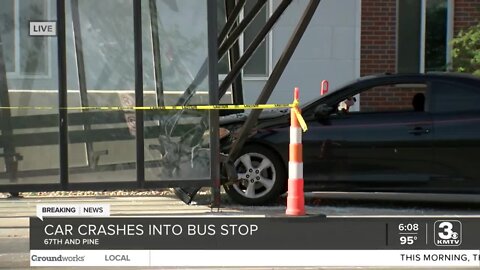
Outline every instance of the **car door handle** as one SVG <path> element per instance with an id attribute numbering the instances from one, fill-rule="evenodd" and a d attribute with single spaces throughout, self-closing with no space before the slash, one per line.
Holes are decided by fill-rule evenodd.
<path id="1" fill-rule="evenodd" d="M 427 134 L 431 131 L 427 128 L 420 127 L 416 127 L 414 128 L 410 130 L 409 129 L 409 134 L 418 135 Z"/>

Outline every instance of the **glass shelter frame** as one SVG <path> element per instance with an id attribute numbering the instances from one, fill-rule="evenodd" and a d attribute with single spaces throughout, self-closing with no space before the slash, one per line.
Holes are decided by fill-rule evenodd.
<path id="1" fill-rule="evenodd" d="M 99 168 L 106 170 L 115 168 L 116 164 L 96 165 L 97 156 L 105 153 L 94 149 L 95 141 L 90 140 L 96 126 L 110 123 L 105 120 L 84 120 L 81 115 L 95 116 L 104 113 L 100 111 L 81 110 L 78 114 L 67 111 L 69 104 L 67 58 L 67 24 L 72 24 L 75 59 L 76 77 L 78 81 L 79 103 L 82 107 L 95 106 L 88 101 L 86 65 L 82 48 L 87 41 L 82 34 L 78 5 L 81 0 L 69 0 L 72 17 L 67 23 L 66 9 L 67 0 L 51 0 L 56 2 L 57 37 L 56 35 L 58 79 L 58 112 L 48 115 L 35 115 L 24 117 L 12 116 L 10 108 L 11 104 L 3 53 L 0 49 L 0 107 L 0 145 L 2 149 L 0 157 L 4 159 L 5 171 L 0 173 L 0 178 L 10 182 L 0 185 L 0 192 L 50 191 L 61 190 L 101 190 L 124 189 L 146 189 L 168 187 L 197 187 L 212 186 L 217 201 L 221 183 L 220 166 L 231 166 L 234 159 L 243 145 L 260 114 L 260 110 L 253 110 L 240 133 L 239 137 L 226 157 L 220 157 L 219 134 L 219 114 L 227 113 L 215 110 L 208 111 L 208 126 L 198 129 L 201 134 L 209 134 L 208 141 L 209 177 L 188 178 L 146 179 L 146 171 L 154 162 L 145 158 L 145 150 L 156 146 L 146 145 L 145 140 L 156 127 L 145 126 L 145 119 L 151 116 L 151 111 L 135 110 L 131 128 L 135 129 L 135 162 L 124 168 L 135 170 L 135 178 L 130 181 L 72 181 L 72 173 L 86 173 Z M 242 81 L 242 69 L 293 0 L 282 0 L 243 54 L 240 53 L 238 40 L 247 27 L 255 18 L 268 0 L 260 0 L 251 11 L 239 20 L 240 11 L 245 4 L 245 0 L 225 0 L 226 15 L 224 28 L 217 34 L 217 10 L 216 1 L 205 0 L 207 27 L 207 56 L 196 74 L 189 74 L 192 80 L 173 105 L 188 105 L 201 82 L 207 83 L 208 99 L 205 103 L 211 105 L 219 104 L 220 100 L 230 89 L 232 93 L 233 104 L 243 104 Z M 156 0 L 132 0 L 133 35 L 134 97 L 135 106 L 144 106 L 145 101 L 144 60 L 142 18 L 142 3 L 146 3 L 149 9 L 154 81 L 155 103 L 160 106 L 166 104 L 163 67 L 160 55 L 165 49 L 160 46 L 159 30 L 155 20 L 159 17 Z M 59 183 L 15 183 L 17 177 L 31 173 L 18 170 L 18 164 L 22 157 L 17 153 L 18 139 L 14 128 L 27 126 L 42 128 L 58 128 L 58 132 L 49 133 L 49 141 L 58 142 L 59 164 L 57 169 L 36 170 L 34 174 L 48 175 L 58 173 Z M 287 65 L 315 12 L 321 0 L 309 0 L 306 8 L 264 87 L 259 94 L 256 104 L 266 104 Z M 69 153 L 72 143 L 84 143 L 87 156 L 87 166 L 72 168 Z M 230 70 L 220 86 L 218 80 L 218 61 L 226 55 L 229 59 Z M 112 112 L 110 119 L 124 119 L 123 111 Z M 32 138 L 30 144 L 35 145 L 35 134 L 28 134 L 27 138 Z M 128 131 L 122 129 L 116 136 L 127 136 Z M 69 125 L 80 126 L 80 130 L 69 130 Z M 228 175 L 229 180 L 235 180 L 236 175 Z M 108 138 L 113 134 L 100 134 Z M 231 168 L 225 171 L 232 172 Z"/>
<path id="2" fill-rule="evenodd" d="M 20 171 L 18 166 L 22 159 L 21 155 L 16 150 L 18 141 L 14 132 L 16 127 L 28 124 L 26 117 L 18 117 L 12 116 L 5 64 L 5 57 L 0 49 L 0 105 L 1 139 L 2 152 L 0 156 L 4 158 L 5 170 L 0 175 L 4 180 L 6 184 L 0 184 L 0 192 L 9 192 L 75 190 L 93 190 L 136 189 L 187 186 L 210 186 L 214 185 L 213 178 L 218 179 L 215 183 L 219 185 L 219 165 L 218 158 L 219 154 L 218 139 L 218 111 L 209 111 L 209 155 L 210 176 L 194 179 L 177 179 L 173 178 L 148 181 L 145 180 L 145 133 L 144 121 L 135 121 L 135 142 L 136 158 L 135 163 L 136 179 L 132 181 L 105 181 L 71 182 L 71 170 L 69 162 L 69 144 L 76 140 L 75 134 L 69 134 L 69 124 L 80 124 L 83 128 L 79 137 L 86 136 L 81 142 L 85 144 L 88 161 L 86 167 L 76 168 L 75 173 L 90 172 L 94 157 L 93 141 L 89 140 L 89 136 L 92 132 L 92 125 L 99 124 L 86 119 L 79 119 L 79 115 L 72 114 L 68 112 L 67 67 L 67 42 L 66 38 L 67 24 L 72 24 L 75 47 L 75 59 L 81 107 L 89 107 L 86 79 L 81 30 L 78 6 L 79 0 L 70 0 L 72 20 L 67 22 L 66 18 L 67 8 L 66 4 L 67 0 L 55 0 L 56 12 L 56 37 L 52 37 L 57 42 L 58 90 L 58 114 L 31 116 L 28 120 L 32 121 L 32 128 L 47 123 L 51 128 L 58 127 L 56 134 L 58 141 L 59 168 L 30 171 Z M 134 80 L 135 106 L 144 106 L 144 85 L 142 41 L 142 4 L 148 3 L 150 9 L 153 49 L 153 56 L 159 61 L 158 31 L 155 27 L 154 19 L 158 16 L 154 0 L 150 1 L 132 0 L 134 63 Z M 205 1 L 207 26 L 208 50 L 208 55 L 206 62 L 208 80 L 208 104 L 218 104 L 218 76 L 216 68 L 217 60 L 216 6 L 213 1 Z M 51 175 L 59 178 L 58 183 L 17 183 L 17 178 L 32 175 Z M 161 83 L 161 66 L 154 66 L 155 72 L 155 88 L 159 101 L 157 105 L 163 105 L 163 91 Z M 145 120 L 145 112 L 137 109 L 134 113 L 137 119 Z M 90 112 L 88 109 L 79 113 L 94 115 L 104 112 Z"/>

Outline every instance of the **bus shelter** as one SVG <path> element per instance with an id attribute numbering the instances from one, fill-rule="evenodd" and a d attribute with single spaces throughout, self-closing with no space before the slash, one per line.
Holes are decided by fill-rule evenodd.
<path id="1" fill-rule="evenodd" d="M 248 47 L 240 51 L 239 38 L 268 0 L 257 1 L 248 13 L 243 12 L 246 0 L 104 0 L 100 1 L 78 0 L 2 0 L 0 7 L 0 191 L 7 192 L 67 190 L 97 190 L 127 188 L 186 187 L 215 186 L 217 191 L 220 183 L 219 114 L 226 113 L 216 110 L 189 110 L 129 109 L 129 107 L 154 107 L 168 105 L 192 105 L 243 104 L 241 70 L 293 0 L 282 0 Z M 256 104 L 266 103 L 321 0 L 310 0 L 280 59 L 275 65 L 265 86 L 260 92 Z M 250 114 L 238 140 L 221 161 L 227 166 L 245 141 L 249 130 L 253 127 L 261 111 L 255 110 Z M 228 58 L 228 73 L 219 85 L 217 69 L 218 59 Z"/>

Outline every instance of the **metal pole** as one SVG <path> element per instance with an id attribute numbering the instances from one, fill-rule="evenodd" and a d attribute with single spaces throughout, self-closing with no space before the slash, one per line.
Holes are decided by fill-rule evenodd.
<path id="1" fill-rule="evenodd" d="M 85 67 L 84 63 L 83 46 L 79 13 L 78 0 L 71 0 L 71 7 L 73 27 L 73 31 L 75 50 L 76 56 L 77 72 L 81 104 L 82 107 L 87 107 L 89 106 L 87 89 L 86 84 Z M 87 139 L 86 143 L 86 147 L 88 160 L 88 164 L 92 169 L 95 165 L 95 161 L 93 143 Z M 83 127 L 87 134 L 90 134 L 91 128 L 91 122 L 88 116 L 83 120 L 85 121 Z M 82 112 L 89 111 L 82 109 Z"/>
<path id="2" fill-rule="evenodd" d="M 243 104 L 243 94 L 242 77 L 240 73 L 236 78 L 232 84 L 232 88 L 233 104 Z M 229 51 L 229 59 L 230 67 L 234 66 L 240 58 L 240 49 L 238 39 Z M 235 0 L 225 0 L 225 7 L 228 20 L 234 16 L 238 16 L 238 14 L 235 14 L 236 10 L 234 9 L 239 5 L 235 6 Z M 233 25 L 236 26 L 236 23 Z"/>
<path id="3" fill-rule="evenodd" d="M 18 163 L 15 159 L 15 148 L 13 144 L 13 133 L 11 121 L 11 113 L 10 109 L 2 109 L 0 112 L 0 123 L 1 131 L 3 139 L 2 147 L 4 152 L 3 155 L 5 164 L 6 172 L 11 182 L 16 181 L 17 165 Z M 7 80 L 5 59 L 3 55 L 3 44 L 0 32 L 0 105 L 4 107 L 9 107 L 10 105 L 8 86 Z"/>
<path id="4" fill-rule="evenodd" d="M 310 0 L 310 1 L 288 43 L 287 46 L 282 54 L 258 98 L 255 104 L 262 104 L 266 103 L 284 71 L 304 33 L 316 10 L 321 0 Z M 252 110 L 241 130 L 237 141 L 234 142 L 228 156 L 230 161 L 234 160 L 243 146 L 250 131 L 256 123 L 259 116 L 262 110 Z"/>
<path id="5" fill-rule="evenodd" d="M 135 106 L 143 106 L 143 83 L 142 38 L 142 23 L 141 0 L 133 0 L 133 13 L 134 35 L 134 53 L 135 75 Z M 145 183 L 144 148 L 144 115 L 143 110 L 136 110 L 135 114 L 136 116 L 136 154 L 137 176 L 137 180 L 139 188 L 143 188 Z"/>
<path id="6" fill-rule="evenodd" d="M 233 27 L 237 27 L 237 23 L 238 16 L 240 13 L 246 2 L 246 0 L 239 0 L 237 4 L 235 6 L 235 0 L 225 0 L 226 11 L 227 19 L 225 24 L 218 38 L 218 44 L 220 45 L 224 40 L 225 39 L 232 28 Z"/>
<path id="7" fill-rule="evenodd" d="M 67 99 L 67 78 L 66 49 L 65 4 L 65 0 L 57 0 L 57 23 L 58 69 L 58 92 L 59 114 L 59 136 L 60 158 L 60 179 L 63 190 L 68 188 L 69 179 L 68 146 L 68 114 L 65 108 L 68 106 Z"/>
<path id="8" fill-rule="evenodd" d="M 293 0 L 285 0 L 281 2 L 281 3 L 269 19 L 264 26 L 256 36 L 242 56 L 238 61 L 232 68 L 221 84 L 219 88 L 219 93 L 220 97 L 224 95 L 228 88 L 244 66 L 259 46 L 263 41 L 272 28 Z"/>
<path id="9" fill-rule="evenodd" d="M 159 29 L 157 21 L 158 21 L 158 14 L 157 9 L 156 0 L 149 0 L 150 19 L 151 31 L 151 35 L 153 55 L 154 72 L 155 84 L 155 88 L 157 96 L 157 106 L 164 106 L 164 94 L 163 79 L 161 65 L 161 55 L 159 37 L 159 32 L 158 34 Z"/>
<path id="10" fill-rule="evenodd" d="M 209 104 L 219 104 L 218 91 L 218 72 L 217 67 L 218 63 L 217 42 L 217 10 L 215 1 L 211 1 L 207 0 L 207 9 L 208 23 L 207 27 L 208 31 L 208 55 L 209 97 Z M 220 203 L 220 163 L 219 130 L 219 114 L 217 110 L 209 110 L 210 122 L 210 156 L 211 160 L 210 164 L 211 168 L 212 190 L 213 202 L 211 206 L 214 207 L 219 207 Z"/>

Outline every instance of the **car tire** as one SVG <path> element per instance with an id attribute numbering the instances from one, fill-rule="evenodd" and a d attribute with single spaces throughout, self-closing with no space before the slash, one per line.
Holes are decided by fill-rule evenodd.
<path id="1" fill-rule="evenodd" d="M 247 145 L 240 153 L 238 158 L 233 162 L 236 169 L 239 181 L 233 184 L 225 186 L 225 190 L 232 200 L 238 203 L 246 205 L 261 205 L 269 203 L 275 200 L 285 191 L 286 176 L 286 169 L 280 157 L 273 151 L 263 146 L 257 145 Z"/>

